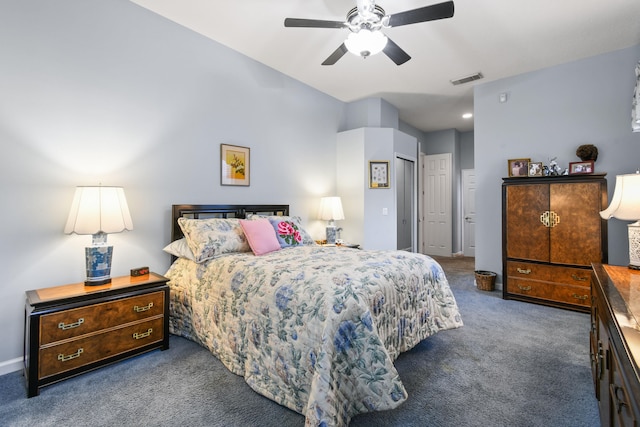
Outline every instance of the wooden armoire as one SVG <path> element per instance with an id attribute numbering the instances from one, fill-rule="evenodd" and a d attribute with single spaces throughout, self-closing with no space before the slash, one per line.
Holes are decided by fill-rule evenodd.
<path id="1" fill-rule="evenodd" d="M 604 174 L 543 177 L 518 177 L 504 178 L 502 188 L 503 218 L 503 299 L 514 299 L 582 311 L 589 311 L 591 304 L 591 264 L 608 262 L 607 224 L 598 213 L 607 207 L 607 183 Z"/>

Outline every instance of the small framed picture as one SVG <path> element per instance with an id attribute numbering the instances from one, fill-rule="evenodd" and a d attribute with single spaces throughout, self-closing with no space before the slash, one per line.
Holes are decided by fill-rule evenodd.
<path id="1" fill-rule="evenodd" d="M 369 188 L 379 189 L 384 188 L 390 188 L 389 169 L 389 161 L 369 161 Z"/>
<path id="2" fill-rule="evenodd" d="M 528 171 L 528 165 L 531 160 L 530 158 L 522 158 L 518 159 L 508 159 L 508 177 L 525 177 L 529 176 Z"/>
<path id="3" fill-rule="evenodd" d="M 221 163 L 221 185 L 242 186 L 250 186 L 250 148 L 225 144 L 221 144 L 221 151 L 220 155 Z"/>
<path id="4" fill-rule="evenodd" d="M 571 162 L 569 165 L 569 174 L 573 175 L 574 174 L 592 174 L 594 171 L 594 161 L 582 161 L 580 162 Z"/>
<path id="5" fill-rule="evenodd" d="M 543 166 L 542 162 L 528 162 L 528 176 L 530 177 L 534 177 L 543 176 Z"/>

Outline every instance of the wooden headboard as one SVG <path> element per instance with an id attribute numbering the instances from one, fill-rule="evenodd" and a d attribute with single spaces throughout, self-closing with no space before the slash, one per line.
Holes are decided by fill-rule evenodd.
<path id="1" fill-rule="evenodd" d="M 178 218 L 185 217 L 194 219 L 217 218 L 239 218 L 244 219 L 249 214 L 273 215 L 284 216 L 289 215 L 289 205 L 194 205 L 183 204 L 179 205 L 172 205 L 171 237 L 171 241 L 177 240 L 183 237 L 182 231 L 178 223 Z"/>

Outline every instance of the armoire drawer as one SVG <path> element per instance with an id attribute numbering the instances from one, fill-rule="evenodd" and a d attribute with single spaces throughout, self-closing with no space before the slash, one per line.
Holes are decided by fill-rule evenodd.
<path id="1" fill-rule="evenodd" d="M 525 280 L 534 280 L 564 284 L 581 287 L 590 288 L 591 270 L 561 266 L 547 265 L 514 261 L 507 261 L 507 274 L 509 278 Z"/>
<path id="2" fill-rule="evenodd" d="M 591 307 L 591 289 L 580 286 L 575 286 L 551 282 L 516 278 L 509 278 L 506 291 L 510 294 L 537 298 L 549 301 L 564 303 L 586 307 Z"/>
<path id="3" fill-rule="evenodd" d="M 40 341 L 41 345 L 44 345 L 102 330 L 108 328 L 156 316 L 163 313 L 164 303 L 164 291 L 152 293 L 131 297 L 75 309 L 67 310 L 41 316 Z"/>

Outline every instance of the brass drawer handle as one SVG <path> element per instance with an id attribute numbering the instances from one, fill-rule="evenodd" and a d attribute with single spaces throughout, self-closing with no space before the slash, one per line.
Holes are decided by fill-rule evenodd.
<path id="1" fill-rule="evenodd" d="M 548 228 L 552 228 L 556 226 L 556 225 L 560 223 L 560 217 L 553 211 L 544 211 L 540 216 L 540 220 L 543 225 Z"/>
<path id="2" fill-rule="evenodd" d="M 526 274 L 527 275 L 531 273 L 531 269 L 526 269 L 526 270 L 521 268 L 517 268 L 517 272 L 522 274 Z"/>
<path id="3" fill-rule="evenodd" d="M 153 306 L 153 302 L 150 302 L 148 305 L 144 306 L 134 306 L 133 309 L 135 312 L 139 313 L 150 310 Z"/>
<path id="4" fill-rule="evenodd" d="M 622 407 L 628 406 L 625 390 L 622 388 L 614 384 L 611 384 L 611 391 L 615 401 L 614 404 L 616 405 L 618 414 L 622 411 Z M 621 392 L 621 395 L 618 393 Z"/>
<path id="5" fill-rule="evenodd" d="M 596 375 L 598 379 L 602 379 L 604 369 L 602 369 L 604 361 L 604 350 L 601 342 L 599 340 L 598 344 L 597 363 L 597 368 Z"/>
<path id="6" fill-rule="evenodd" d="M 75 323 L 66 324 L 63 322 L 58 323 L 58 328 L 62 330 L 66 330 L 79 327 L 80 325 L 84 323 L 84 318 L 79 318 L 78 321 L 74 322 Z"/>
<path id="7" fill-rule="evenodd" d="M 585 295 L 581 296 L 574 293 L 573 296 L 573 298 L 584 301 L 588 299 L 588 295 Z"/>
<path id="8" fill-rule="evenodd" d="M 69 355 L 59 354 L 58 355 L 57 359 L 63 362 L 64 362 L 80 357 L 80 356 L 83 352 L 83 348 L 79 348 L 75 353 Z"/>
<path id="9" fill-rule="evenodd" d="M 530 286 L 528 286 L 524 287 L 518 284 L 518 288 L 522 291 L 529 291 L 533 288 Z"/>
<path id="10" fill-rule="evenodd" d="M 577 276 L 575 273 L 571 276 L 574 280 L 579 281 L 587 281 L 589 280 L 588 277 L 581 277 Z"/>
<path id="11" fill-rule="evenodd" d="M 152 334 L 153 330 L 154 329 L 150 328 L 145 332 L 141 333 L 137 333 L 137 332 L 133 334 L 133 338 L 137 340 L 140 339 L 148 337 Z"/>

